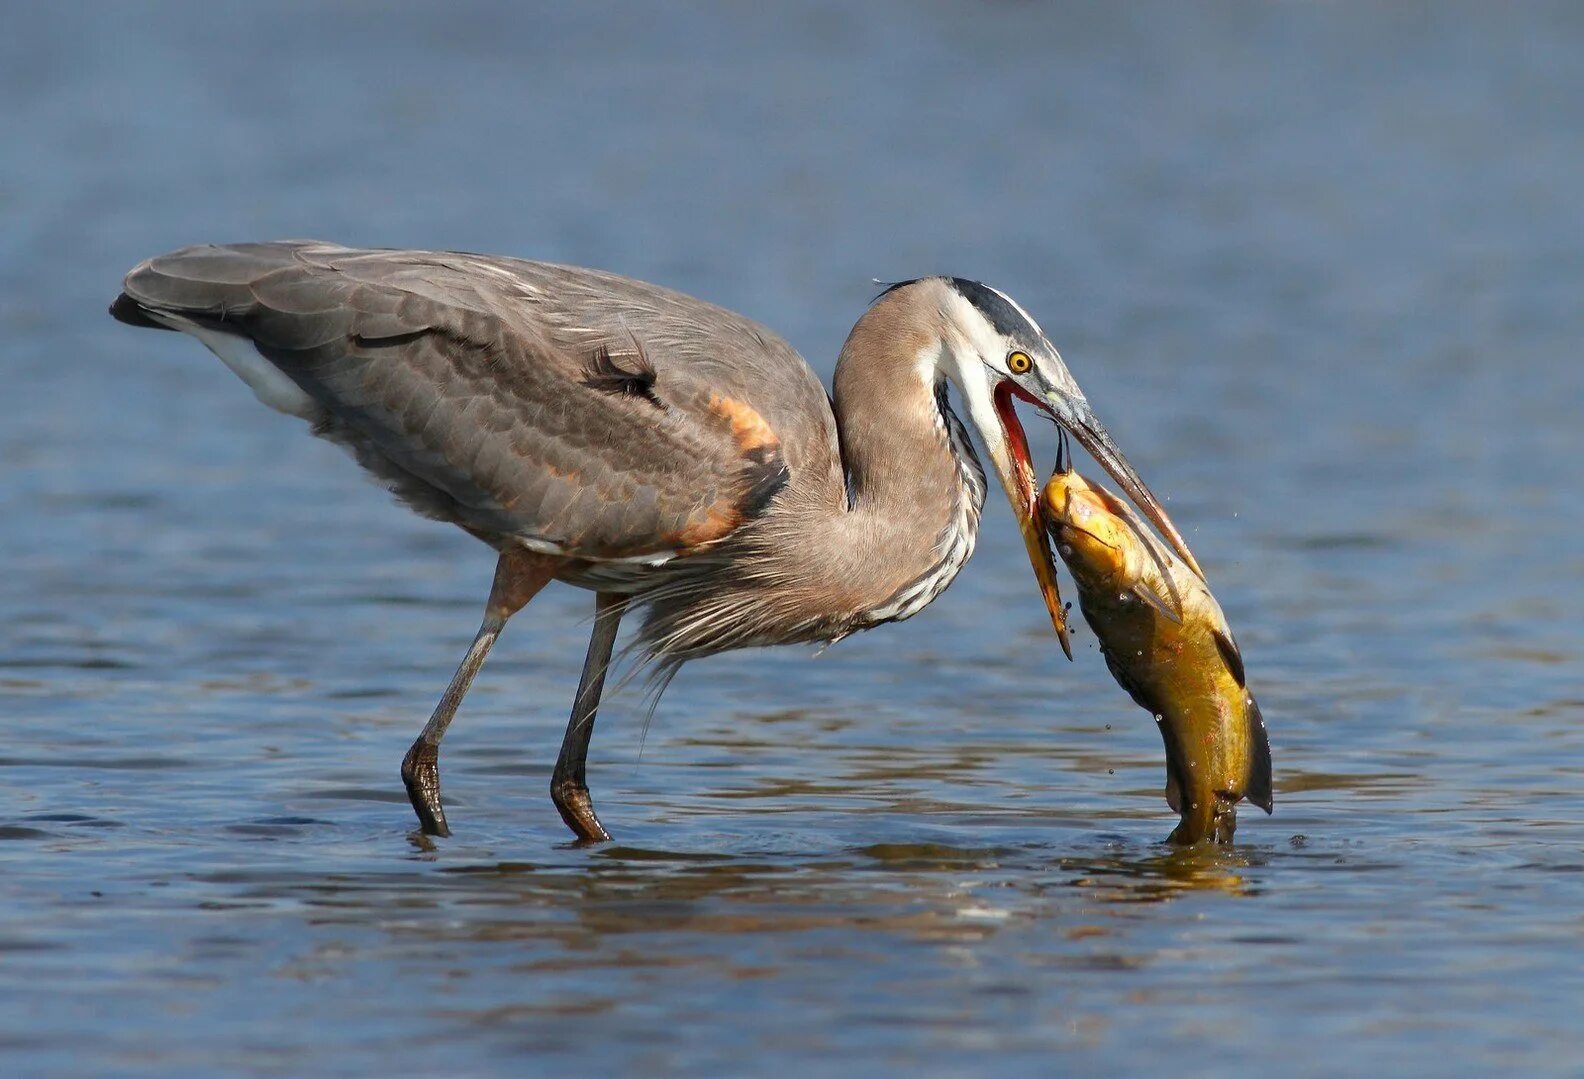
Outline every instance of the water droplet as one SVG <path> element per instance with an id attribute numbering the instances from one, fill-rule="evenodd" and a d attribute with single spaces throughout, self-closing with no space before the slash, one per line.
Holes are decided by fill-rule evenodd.
<path id="1" fill-rule="evenodd" d="M 1191 803 L 1191 809 L 1197 810 L 1198 806 L 1197 802 Z"/>
<path id="2" fill-rule="evenodd" d="M 1159 714 L 1155 714 L 1153 717 L 1154 721 L 1158 724 L 1163 722 L 1163 716 Z"/>
<path id="3" fill-rule="evenodd" d="M 1115 772 L 1114 768 L 1108 768 L 1108 774 L 1114 776 Z"/>
<path id="4" fill-rule="evenodd" d="M 1143 656 L 1143 654 L 1144 654 L 1142 650 L 1139 650 L 1135 653 L 1139 656 Z"/>
<path id="5" fill-rule="evenodd" d="M 1111 724 L 1108 723 L 1103 726 L 1105 726 L 1105 730 L 1111 730 L 1112 728 Z"/>

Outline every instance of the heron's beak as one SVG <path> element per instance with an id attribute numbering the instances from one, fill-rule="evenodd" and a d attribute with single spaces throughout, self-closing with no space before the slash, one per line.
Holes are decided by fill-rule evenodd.
<path id="1" fill-rule="evenodd" d="M 1063 651 L 1070 661 L 1073 657 L 1064 608 L 1059 592 L 1052 549 L 1038 506 L 1038 492 L 1025 434 L 1016 416 L 1012 398 L 1014 393 L 1022 395 L 1011 382 L 1003 382 L 994 392 L 995 409 L 1005 436 L 1005 453 L 992 454 L 1008 494 L 1021 531 L 1036 579 Z"/>
<path id="2" fill-rule="evenodd" d="M 1122 453 L 1083 397 L 1052 389 L 1046 393 L 1045 401 L 1028 398 L 1055 418 L 1115 480 L 1135 505 L 1158 529 L 1173 548 L 1202 580 L 1204 575 L 1187 544 L 1159 502 Z"/>

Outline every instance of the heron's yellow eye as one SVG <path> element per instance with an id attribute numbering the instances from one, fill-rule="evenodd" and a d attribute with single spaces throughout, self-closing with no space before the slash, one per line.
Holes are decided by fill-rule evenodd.
<path id="1" fill-rule="evenodd" d="M 1028 372 L 1032 366 L 1031 356 L 1022 351 L 1012 351 L 1007 358 L 1007 366 L 1012 373 L 1020 375 Z"/>

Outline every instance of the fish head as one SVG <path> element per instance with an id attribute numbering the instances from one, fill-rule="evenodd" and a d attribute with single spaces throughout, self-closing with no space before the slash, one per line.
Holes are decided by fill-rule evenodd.
<path id="1" fill-rule="evenodd" d="M 1042 507 L 1048 528 L 1062 558 L 1082 588 L 1123 592 L 1137 584 L 1143 572 L 1144 556 L 1137 534 L 1113 495 L 1086 480 L 1075 471 L 1057 472 L 1048 482 L 1042 494 Z"/>

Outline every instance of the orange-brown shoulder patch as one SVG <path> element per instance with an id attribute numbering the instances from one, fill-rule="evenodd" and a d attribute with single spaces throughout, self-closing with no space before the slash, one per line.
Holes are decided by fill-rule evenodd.
<path id="1" fill-rule="evenodd" d="M 692 519 L 679 531 L 663 537 L 662 541 L 680 554 L 723 538 L 742 523 L 742 517 L 729 508 L 724 511 L 717 505 L 708 508 L 701 518 Z"/>
<path id="2" fill-rule="evenodd" d="M 723 495 L 712 504 L 695 512 L 682 527 L 661 537 L 662 542 L 682 554 L 722 539 L 763 509 L 763 505 L 786 481 L 786 470 L 779 457 L 779 439 L 761 414 L 745 401 L 712 392 L 706 404 L 707 410 L 727 423 L 734 443 L 745 460 L 740 488 Z"/>
<path id="3" fill-rule="evenodd" d="M 708 404 L 709 409 L 729 421 L 733 439 L 745 453 L 777 447 L 779 443 L 775 433 L 757 410 L 745 402 L 717 394 L 711 394 Z"/>

